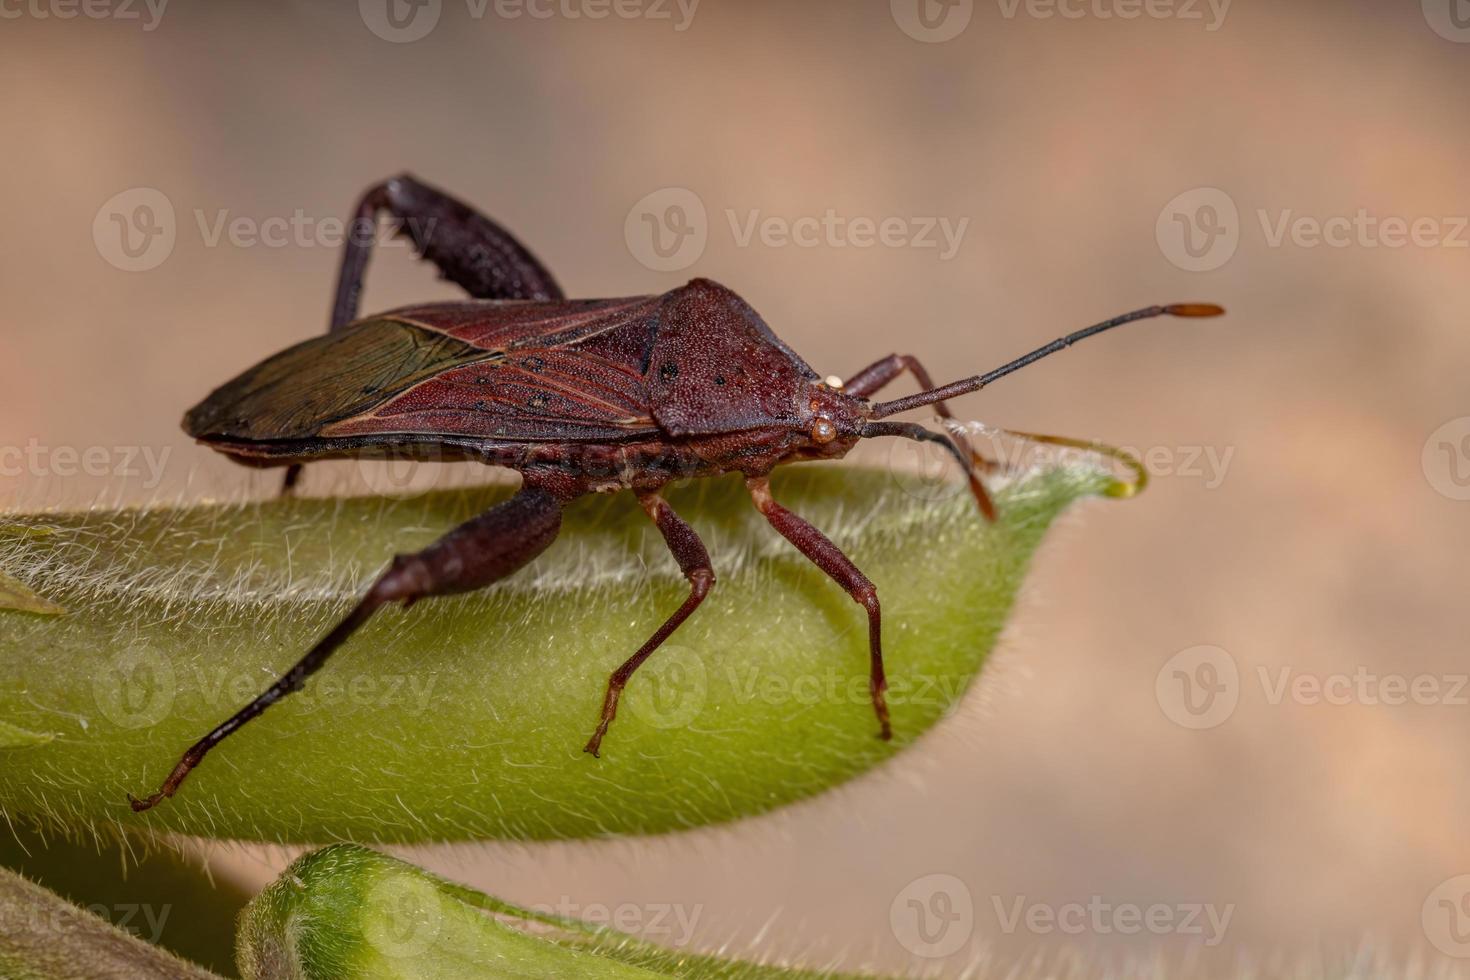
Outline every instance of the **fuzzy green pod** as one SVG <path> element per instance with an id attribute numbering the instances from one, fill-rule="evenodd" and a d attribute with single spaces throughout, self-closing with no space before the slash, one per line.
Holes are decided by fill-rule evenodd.
<path id="1" fill-rule="evenodd" d="M 227 838 L 299 842 L 565 839 L 664 832 L 730 821 L 820 793 L 891 758 L 952 710 L 982 667 L 1009 613 L 1031 556 L 1054 517 L 1082 496 L 1116 494 L 1121 484 L 1096 461 L 1075 459 L 1018 476 L 997 489 L 1000 521 L 986 524 L 961 486 L 877 470 L 818 466 L 788 468 L 774 482 L 776 498 L 827 532 L 877 584 L 882 602 L 894 740 L 881 742 L 868 698 L 866 619 L 850 598 L 765 524 L 736 478 L 703 481 L 671 491 L 669 501 L 706 539 L 719 579 L 706 603 L 634 677 L 598 760 L 581 751 L 597 720 L 606 678 L 687 595 L 687 586 L 646 517 L 628 495 L 583 500 L 569 509 L 561 538 L 532 565 L 489 591 L 381 611 L 308 684 L 215 749 L 172 800 L 143 815 L 130 812 L 126 795 L 152 792 L 185 748 L 269 683 L 344 613 L 392 553 L 414 550 L 508 495 L 501 487 L 398 498 L 304 499 L 261 503 L 9 516 L 0 537 L 0 571 L 66 613 L 46 616 L 0 609 L 0 660 L 8 666 L 0 706 L 6 736 L 0 806 L 8 815 L 71 826 L 112 824 Z"/>
<path id="2" fill-rule="evenodd" d="M 847 974 L 803 970 L 679 952 L 642 941 L 618 931 L 569 918 L 522 909 L 368 849 L 346 844 L 331 846 L 297 860 L 288 871 L 251 901 L 242 915 L 237 954 L 241 975 L 248 980 L 387 980 L 430 977 L 445 980 L 538 980 L 548 977 L 575 977 L 587 980 L 652 980 L 664 977 L 707 980 L 842 980 Z"/>

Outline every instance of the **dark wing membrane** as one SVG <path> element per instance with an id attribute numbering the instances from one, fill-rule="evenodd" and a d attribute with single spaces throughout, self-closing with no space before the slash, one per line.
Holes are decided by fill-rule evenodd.
<path id="1" fill-rule="evenodd" d="M 393 319 L 371 317 L 341 331 L 302 342 L 270 358 L 222 386 L 186 415 L 183 428 L 193 437 L 235 441 L 290 440 L 316 437 L 325 424 L 361 413 L 390 397 L 443 371 L 486 357 L 485 351 L 448 336 Z"/>
<path id="2" fill-rule="evenodd" d="M 510 441 L 564 441 L 617 440 L 653 434 L 657 430 L 648 414 L 648 392 L 638 372 L 595 354 L 573 348 L 517 348 L 513 354 L 496 354 L 478 362 L 438 373 L 364 413 L 327 426 L 321 431 L 324 437 L 427 433 L 468 436 Z"/>
<path id="3" fill-rule="evenodd" d="M 185 430 L 197 438 L 229 442 L 291 441 L 354 434 L 474 435 L 529 440 L 557 438 L 618 439 L 651 430 L 640 363 L 651 340 L 653 296 L 627 299 L 538 302 L 516 301 L 470 301 L 416 305 L 359 321 L 342 330 L 298 344 L 252 368 L 213 393 L 185 417 Z M 492 384 L 476 380 L 481 377 L 502 379 Z"/>

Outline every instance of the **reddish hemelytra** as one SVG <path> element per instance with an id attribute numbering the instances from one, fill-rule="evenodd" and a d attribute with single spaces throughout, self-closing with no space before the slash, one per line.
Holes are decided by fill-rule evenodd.
<path id="1" fill-rule="evenodd" d="M 673 479 L 741 472 L 755 504 L 773 527 L 863 606 L 869 621 L 870 695 L 883 739 L 890 737 L 881 642 L 881 607 L 874 585 L 825 535 L 772 498 L 768 477 L 775 466 L 788 461 L 841 458 L 862 438 L 894 436 L 939 444 L 958 459 L 982 514 L 996 516 L 979 474 L 991 466 L 965 440 L 884 418 L 926 404 L 952 419 L 944 400 L 972 391 L 1086 337 L 1132 321 L 1164 315 L 1202 317 L 1223 313 L 1216 305 L 1150 306 L 1069 334 L 995 370 L 936 388 L 918 360 L 900 353 L 884 357 L 841 383 L 824 379 L 778 338 L 747 303 L 726 287 L 701 278 L 661 295 L 605 300 L 567 300 L 548 270 L 506 230 L 463 203 L 404 174 L 373 187 L 359 201 L 344 256 L 328 333 L 271 357 L 218 389 L 186 415 L 183 428 L 197 440 L 249 466 L 286 466 L 289 491 L 305 461 L 391 452 L 455 456 L 518 470 L 523 482 L 517 494 L 415 554 L 395 556 L 352 611 L 272 686 L 188 749 L 156 793 L 130 802 L 140 812 L 173 795 L 191 770 L 222 740 L 301 685 L 382 605 L 481 589 L 521 569 L 554 541 L 565 505 L 587 493 L 631 489 L 660 532 L 691 587 L 687 599 L 609 679 L 598 725 L 584 749 L 596 756 L 630 676 L 697 608 L 716 580 L 709 557 L 696 532 L 673 511 L 660 492 Z M 359 296 L 377 219 L 385 211 L 423 256 L 474 299 L 419 305 L 357 320 Z M 907 371 L 924 391 L 895 401 L 872 403 L 868 397 Z"/>

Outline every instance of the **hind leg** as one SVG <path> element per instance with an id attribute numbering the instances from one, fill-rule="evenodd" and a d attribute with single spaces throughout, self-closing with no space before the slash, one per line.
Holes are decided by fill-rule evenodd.
<path id="1" fill-rule="evenodd" d="M 299 661 L 266 690 L 188 749 L 156 793 L 142 799 L 129 797 L 133 811 L 141 813 L 173 795 L 188 775 L 216 745 L 283 698 L 301 688 L 308 677 L 320 669 L 337 649 L 381 607 L 397 600 L 407 606 L 420 599 L 477 590 L 512 574 L 546 549 L 555 539 L 560 528 L 563 501 L 552 493 L 534 486 L 524 486 L 515 496 L 448 533 L 434 544 L 417 554 L 396 556 L 352 611 Z"/>
<path id="2" fill-rule="evenodd" d="M 329 324 L 329 333 L 342 329 L 356 319 L 368 261 L 375 243 L 379 217 L 386 214 L 397 222 L 399 233 L 409 237 L 419 255 L 434 264 L 444 278 L 462 286 L 471 297 L 485 299 L 557 300 L 565 297 L 552 275 L 521 242 L 497 223 L 453 197 L 403 174 L 369 188 L 358 200 L 343 253 Z M 289 493 L 299 480 L 302 464 L 291 464 L 286 473 L 282 493 Z"/>

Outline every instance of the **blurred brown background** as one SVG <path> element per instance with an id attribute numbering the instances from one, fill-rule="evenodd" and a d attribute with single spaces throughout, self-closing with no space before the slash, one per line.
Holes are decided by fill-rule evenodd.
<path id="1" fill-rule="evenodd" d="M 329 230 L 367 184 L 405 168 L 466 198 L 520 233 L 576 296 L 655 292 L 704 274 L 733 285 L 821 372 L 848 373 L 895 348 L 919 353 L 941 380 L 990 367 L 1064 331 L 1155 300 L 1208 299 L 1230 307 L 1224 322 L 1143 324 L 1050 361 L 958 405 L 962 417 L 1151 450 L 1157 484 L 1138 502 L 1086 505 L 1047 542 L 1002 651 L 963 711 L 895 767 L 829 798 L 735 828 L 664 841 L 545 847 L 461 846 L 415 851 L 416 859 L 523 904 L 635 908 L 653 939 L 843 964 L 959 973 L 987 950 L 1002 960 L 1063 949 L 1183 955 L 1214 933 L 1207 911 L 1231 917 L 1205 962 L 1374 948 L 1398 958 L 1470 954 L 1469 874 L 1470 706 L 1464 591 L 1470 470 L 1466 86 L 1470 81 L 1470 4 L 1160 0 L 753 2 L 439 0 L 347 3 L 167 4 L 64 18 L 60 0 L 27 0 L 0 19 L 0 200 L 0 504 L 7 506 L 228 495 L 274 483 L 224 466 L 177 431 L 181 410 L 248 363 L 323 328 L 337 261 Z M 366 309 L 454 294 L 400 248 L 380 253 L 370 272 Z M 264 882 L 287 855 L 234 849 L 216 859 L 221 874 Z M 1112 909 L 1050 929 L 1011 920 L 1018 903 L 1063 915 L 1069 903 Z M 802 244 L 781 240 L 779 227 L 830 212 L 845 223 Z M 350 488 L 371 472 L 348 464 L 307 476 L 308 493 Z M 854 245 L 852 220 L 898 219 L 888 244 Z M 1172 925 L 1125 933 L 1127 905 L 1164 907 Z M 693 925 L 660 934 L 648 909 L 675 904 Z M 661 223 L 669 256 L 655 252 L 644 214 Z M 777 222 L 746 240 L 751 215 Z"/>

